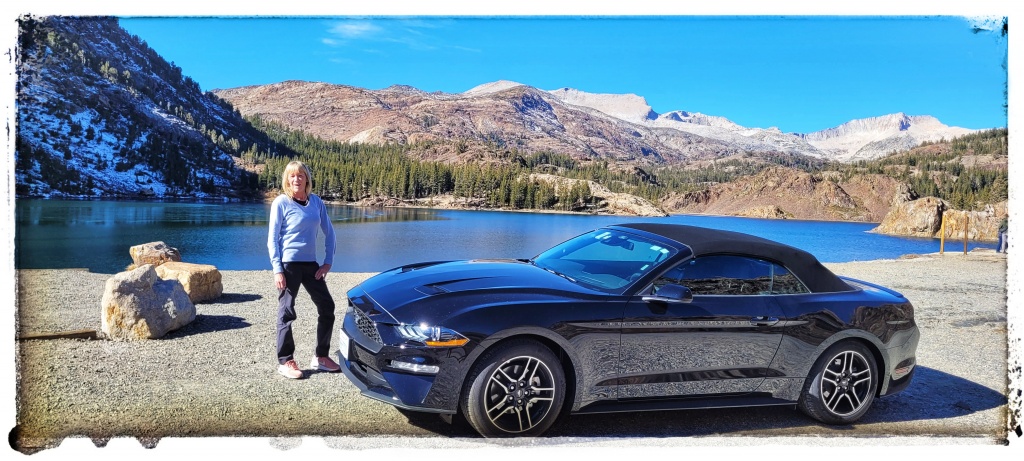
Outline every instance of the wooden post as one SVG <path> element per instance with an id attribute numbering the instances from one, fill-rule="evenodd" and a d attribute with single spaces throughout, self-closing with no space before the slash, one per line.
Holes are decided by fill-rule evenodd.
<path id="1" fill-rule="evenodd" d="M 99 338 L 98 332 L 94 330 L 78 330 L 58 332 L 42 333 L 27 333 L 19 336 L 18 341 L 31 340 L 42 340 L 65 339 L 92 339 L 94 340 Z"/>
<path id="2" fill-rule="evenodd" d="M 946 225 L 946 216 L 944 212 L 941 214 L 940 237 L 940 254 L 944 254 L 945 229 Z"/>
<path id="3" fill-rule="evenodd" d="M 965 211 L 964 220 L 964 255 L 967 255 L 968 245 L 968 234 L 969 220 L 969 216 Z"/>

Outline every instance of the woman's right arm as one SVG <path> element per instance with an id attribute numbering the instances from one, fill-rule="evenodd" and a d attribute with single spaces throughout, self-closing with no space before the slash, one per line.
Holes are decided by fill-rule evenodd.
<path id="1" fill-rule="evenodd" d="M 282 242 L 281 238 L 284 222 L 281 204 L 280 195 L 271 206 L 269 220 L 267 245 L 271 263 L 275 276 L 275 284 L 279 289 L 283 289 L 284 282 L 282 256 Z"/>

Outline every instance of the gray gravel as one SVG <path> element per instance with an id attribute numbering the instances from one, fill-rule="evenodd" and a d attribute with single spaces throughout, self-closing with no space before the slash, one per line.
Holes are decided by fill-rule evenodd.
<path id="1" fill-rule="evenodd" d="M 134 342 L 66 339 L 17 341 L 17 429 L 12 438 L 20 452 L 30 453 L 55 446 L 67 437 L 103 446 L 112 438 L 133 437 L 150 447 L 167 438 L 248 437 L 233 441 L 287 449 L 301 445 L 303 435 L 322 439 L 324 446 L 336 449 L 370 449 L 400 446 L 474 448 L 483 446 L 628 447 L 640 442 L 654 446 L 701 445 L 723 437 L 733 445 L 851 443 L 885 444 L 895 436 L 905 445 L 944 443 L 998 445 L 1020 438 L 1007 430 L 1010 414 L 1019 415 L 1019 401 L 1007 405 L 1008 346 L 1005 256 L 980 250 L 967 255 L 951 253 L 896 260 L 827 264 L 836 273 L 886 285 L 904 293 L 915 305 L 922 338 L 918 351 L 919 369 L 910 390 L 879 400 L 861 423 L 845 428 L 822 426 L 789 408 L 704 410 L 626 414 L 569 416 L 541 439 L 485 441 L 459 427 L 447 426 L 434 416 L 409 419 L 388 405 L 363 398 L 342 375 L 307 371 L 305 380 L 288 380 L 277 374 L 274 347 L 276 293 L 270 271 L 223 271 L 224 295 L 215 301 L 197 304 L 198 320 L 162 339 Z M 108 275 L 79 270 L 19 270 L 18 276 L 18 335 L 100 328 L 100 299 Z M 305 294 L 299 298 L 295 337 L 299 365 L 308 365 L 314 343 L 315 311 Z M 331 273 L 327 279 L 342 315 L 346 290 L 373 274 Z"/>

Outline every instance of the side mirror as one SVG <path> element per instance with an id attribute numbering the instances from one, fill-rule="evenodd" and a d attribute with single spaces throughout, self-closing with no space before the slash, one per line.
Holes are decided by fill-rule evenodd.
<path id="1" fill-rule="evenodd" d="M 642 300 L 646 302 L 675 303 L 690 303 L 693 299 L 692 291 L 687 287 L 675 284 L 667 284 L 658 289 L 656 294 L 643 296 Z"/>

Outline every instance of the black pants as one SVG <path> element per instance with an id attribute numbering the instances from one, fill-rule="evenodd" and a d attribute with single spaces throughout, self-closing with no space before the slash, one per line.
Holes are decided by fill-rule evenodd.
<path id="1" fill-rule="evenodd" d="M 335 303 L 328 290 L 325 280 L 314 278 L 319 266 L 316 262 L 287 262 L 283 264 L 286 283 L 286 288 L 279 291 L 279 307 L 277 321 L 277 356 L 281 364 L 293 359 L 295 349 L 292 332 L 292 323 L 297 317 L 295 309 L 295 303 L 300 285 L 306 289 L 317 309 L 317 342 L 315 353 L 316 357 L 329 357 L 330 342 L 335 318 Z"/>

